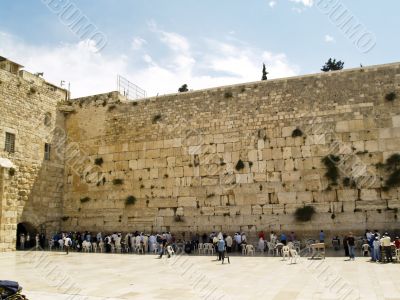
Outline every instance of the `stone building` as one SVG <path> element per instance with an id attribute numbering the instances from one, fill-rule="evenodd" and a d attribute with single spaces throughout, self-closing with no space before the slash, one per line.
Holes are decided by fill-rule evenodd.
<path id="1" fill-rule="evenodd" d="M 23 70 L 21 65 L 0 57 L 0 215 L 0 251 L 14 250 L 16 245 L 16 234 L 18 223 L 21 231 L 28 231 L 32 233 L 46 230 L 51 231 L 57 230 L 61 227 L 62 207 L 62 187 L 64 179 L 64 170 L 63 155 L 58 155 L 50 148 L 57 143 L 57 134 L 64 126 L 64 117 L 57 109 L 57 104 L 67 99 L 67 92 L 45 81 L 40 77 Z"/>
<path id="2" fill-rule="evenodd" d="M 34 229 L 49 232 L 56 230 L 123 231 L 170 231 L 182 235 L 215 231 L 235 232 L 240 230 L 254 236 L 259 230 L 294 231 L 301 237 L 316 237 L 319 230 L 324 229 L 328 236 L 352 230 L 359 233 L 367 229 L 398 230 L 399 188 L 387 182 L 400 163 L 389 165 L 386 160 L 400 151 L 400 63 L 385 65 L 243 84 L 143 99 L 133 102 L 115 92 L 65 101 L 67 93 L 26 72 L 15 74 L 0 70 L 0 107 L 2 115 L 0 122 L 0 143 L 5 144 L 6 133 L 15 133 L 15 153 L 0 152 L 0 157 L 15 165 L 13 177 L 7 168 L 1 172 L 1 249 L 15 248 L 15 232 L 19 223 L 29 223 Z M 300 221 L 294 216 L 297 209 L 311 206 L 315 211 L 308 221 Z M 48 145 L 50 144 L 50 160 L 45 159 Z M 49 114 L 52 120 L 49 125 L 45 120 Z"/>

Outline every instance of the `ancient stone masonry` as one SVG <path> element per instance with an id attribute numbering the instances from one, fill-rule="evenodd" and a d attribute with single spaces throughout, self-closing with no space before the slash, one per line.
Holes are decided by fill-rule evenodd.
<path id="1" fill-rule="evenodd" d="M 399 189 L 383 190 L 386 172 L 377 166 L 394 153 L 400 153 L 400 63 L 231 86 L 145 99 L 137 102 L 129 102 L 116 93 L 105 94 L 72 100 L 68 108 L 63 108 L 66 114 L 65 129 L 68 134 L 67 147 L 73 145 L 85 156 L 85 172 L 76 172 L 76 165 L 70 166 L 66 150 L 62 230 L 120 231 L 137 230 L 153 231 L 166 230 L 181 233 L 219 231 L 233 232 L 240 230 L 253 234 L 260 230 L 294 231 L 303 236 L 315 236 L 318 229 L 324 229 L 328 235 L 342 233 L 350 229 L 357 232 L 366 229 L 398 229 Z M 297 222 L 294 216 L 295 210 L 306 205 L 314 206 L 316 212 L 309 222 Z M 325 157 L 338 158 L 338 162 L 329 169 Z"/>
<path id="2" fill-rule="evenodd" d="M 57 139 L 57 133 L 64 133 L 64 117 L 57 109 L 57 103 L 66 99 L 67 92 L 46 82 L 42 78 L 14 68 L 10 70 L 0 68 L 0 159 L 12 162 L 14 168 L 7 168 L 0 166 L 0 251 L 14 250 L 16 243 L 16 231 L 18 223 L 28 223 L 38 231 L 45 231 L 49 233 L 60 228 L 62 213 L 62 189 L 64 172 L 63 153 L 56 153 L 57 147 L 61 145 Z M 5 151 L 6 135 L 15 135 L 15 151 Z M 52 146 L 49 160 L 45 160 L 45 142 Z M 1 58 L 2 63 L 12 63 Z"/>
<path id="3" fill-rule="evenodd" d="M 258 230 L 296 231 L 299 236 L 315 236 L 318 230 L 325 229 L 327 237 L 351 230 L 360 232 L 365 229 L 398 230 L 399 188 L 385 188 L 388 173 L 382 166 L 391 155 L 400 152 L 400 63 L 223 87 L 151 98 L 131 102 L 116 92 L 66 101 L 67 92 L 48 83 L 39 77 L 19 69 L 19 64 L 8 64 L 8 70 L 3 67 L 7 61 L 0 57 L 0 252 L 15 249 L 17 223 L 28 223 L 38 231 L 45 231 L 47 235 L 56 230 L 128 231 L 136 230 L 153 231 L 166 230 L 180 234 L 208 232 L 212 230 L 230 232 L 241 230 L 253 236 Z M 316 210 L 310 221 L 302 222 L 295 220 L 295 210 L 310 205 Z M 15 141 L 15 148 L 10 152 L 13 137 Z"/>

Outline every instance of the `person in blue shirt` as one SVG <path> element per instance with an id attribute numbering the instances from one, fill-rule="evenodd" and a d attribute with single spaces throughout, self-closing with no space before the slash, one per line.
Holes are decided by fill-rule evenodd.
<path id="1" fill-rule="evenodd" d="M 224 262 L 225 244 L 225 240 L 224 242 L 223 238 L 220 238 L 218 242 L 217 243 L 217 248 L 219 256 L 219 261 L 222 261 L 222 265 Z"/>
<path id="2" fill-rule="evenodd" d="M 320 243 L 324 243 L 325 238 L 325 234 L 322 229 L 319 234 L 319 239 Z"/>
<path id="3" fill-rule="evenodd" d="M 280 240 L 282 244 L 286 245 L 287 241 L 287 238 L 285 234 L 283 233 L 281 233 Z"/>

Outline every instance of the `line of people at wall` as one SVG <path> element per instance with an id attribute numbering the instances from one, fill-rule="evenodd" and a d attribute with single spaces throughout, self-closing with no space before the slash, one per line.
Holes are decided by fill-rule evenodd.
<path id="1" fill-rule="evenodd" d="M 393 256 L 395 256 L 396 249 L 400 249 L 400 240 L 399 236 L 395 236 L 394 240 L 386 231 L 383 235 L 377 230 L 372 231 L 367 229 L 362 239 L 361 249 L 364 257 L 371 256 L 371 261 L 378 262 L 393 262 Z M 349 259 L 354 260 L 355 256 L 355 239 L 352 233 L 350 233 L 343 238 L 343 247 L 345 252 L 345 256 L 349 257 Z M 340 240 L 337 236 L 332 239 L 332 245 L 335 250 L 340 250 Z"/>
<path id="2" fill-rule="evenodd" d="M 26 233 L 23 233 L 19 235 L 19 248 L 22 250 L 29 249 L 35 247 L 35 248 L 39 248 L 39 247 L 43 249 L 45 246 L 46 239 L 44 234 L 38 234 L 34 235 L 34 238 L 31 237 L 30 233 L 24 234 Z"/>

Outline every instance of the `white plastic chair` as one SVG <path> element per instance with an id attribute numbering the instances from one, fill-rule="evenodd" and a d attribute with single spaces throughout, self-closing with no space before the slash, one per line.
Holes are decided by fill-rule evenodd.
<path id="1" fill-rule="evenodd" d="M 276 246 L 275 244 L 271 242 L 267 242 L 268 252 L 267 254 L 271 253 L 273 256 L 275 253 L 275 246 Z"/>
<path id="2" fill-rule="evenodd" d="M 282 248 L 282 252 L 283 260 L 287 260 L 286 259 L 287 256 L 289 259 L 290 255 L 290 248 L 287 246 L 283 246 Z"/>
<path id="3" fill-rule="evenodd" d="M 369 250 L 369 245 L 367 244 L 363 244 L 361 247 L 361 256 L 364 256 L 364 252 L 370 251 Z"/>
<path id="4" fill-rule="evenodd" d="M 204 244 L 203 243 L 199 243 L 198 246 L 198 253 L 200 254 L 204 253 Z"/>
<path id="5" fill-rule="evenodd" d="M 93 242 L 92 244 L 92 248 L 93 252 L 97 253 L 97 243 Z"/>
<path id="6" fill-rule="evenodd" d="M 242 255 L 246 255 L 247 253 L 247 245 L 243 244 L 241 244 L 242 250 Z"/>
<path id="7" fill-rule="evenodd" d="M 173 246 L 168 245 L 167 247 L 167 251 L 170 256 L 174 255 L 175 253 L 172 247 Z"/>
<path id="8" fill-rule="evenodd" d="M 246 245 L 245 250 L 246 248 L 246 254 L 249 255 L 250 255 L 250 254 L 254 256 L 255 252 L 254 247 L 253 245 Z"/>
<path id="9" fill-rule="evenodd" d="M 396 255 L 396 258 L 397 262 L 400 262 L 400 249 L 396 249 L 396 253 L 395 251 Z"/>
<path id="10" fill-rule="evenodd" d="M 294 249 L 290 249 L 290 263 L 292 264 L 294 260 L 294 263 L 298 262 L 297 261 L 298 256 L 299 258 L 298 252 Z"/>
<path id="11" fill-rule="evenodd" d="M 295 241 L 293 242 L 294 248 L 298 254 L 299 253 L 301 252 L 301 245 L 300 241 Z"/>
<path id="12" fill-rule="evenodd" d="M 206 246 L 205 251 L 208 253 L 206 254 L 210 254 L 213 255 L 214 253 L 214 245 L 211 243 L 207 243 L 206 245 L 205 243 L 205 248 Z"/>

